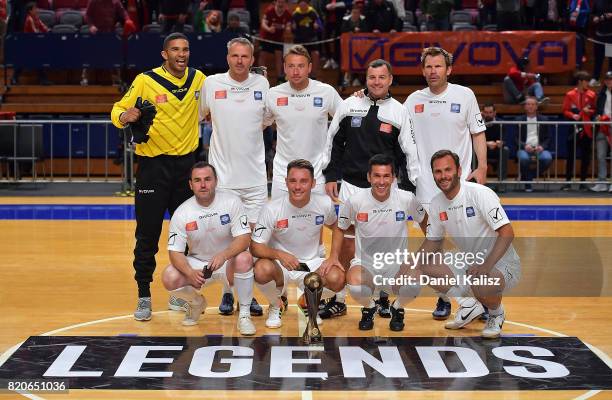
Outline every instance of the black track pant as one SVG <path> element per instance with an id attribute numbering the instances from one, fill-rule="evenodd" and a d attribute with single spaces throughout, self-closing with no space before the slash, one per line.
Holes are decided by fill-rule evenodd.
<path id="1" fill-rule="evenodd" d="M 180 204 L 193 195 L 188 183 L 190 170 L 195 160 L 194 152 L 183 156 L 169 156 L 163 155 L 155 157 L 139 157 L 136 178 L 135 209 L 137 225 L 135 235 L 136 241 L 133 264 L 135 271 L 135 279 L 138 283 L 139 297 L 150 297 L 150 292 L 149 286 L 153 279 L 153 275 L 156 265 L 155 256 L 158 251 L 158 244 L 162 228 L 165 211 L 168 210 L 171 217 Z"/>

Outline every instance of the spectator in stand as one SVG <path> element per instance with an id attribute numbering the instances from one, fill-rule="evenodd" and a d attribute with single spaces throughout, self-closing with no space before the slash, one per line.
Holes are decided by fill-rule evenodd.
<path id="1" fill-rule="evenodd" d="M 612 1 L 608 0 L 594 0 L 592 11 L 593 19 L 593 23 L 595 27 L 595 40 L 599 42 L 606 43 L 612 46 Z M 594 61 L 593 78 L 591 79 L 590 86 L 600 86 L 599 79 L 605 59 L 605 49 L 606 45 L 598 43 L 594 43 Z M 608 61 L 608 72 L 612 71 L 612 57 L 607 57 Z"/>
<path id="2" fill-rule="evenodd" d="M 308 0 L 300 0 L 292 16 L 292 29 L 294 37 L 294 42 L 298 44 L 303 44 L 305 48 L 309 51 L 312 59 L 312 68 L 311 75 L 313 79 L 317 76 L 320 65 L 319 58 L 319 44 L 309 45 L 304 45 L 306 43 L 317 41 L 317 32 L 321 29 L 319 16 Z"/>
<path id="3" fill-rule="evenodd" d="M 427 31 L 451 31 L 449 16 L 454 6 L 454 0 L 421 0 L 421 9 L 426 19 Z"/>
<path id="4" fill-rule="evenodd" d="M 211 10 L 207 13 L 204 19 L 201 10 L 199 15 L 196 19 L 196 24 L 195 29 L 197 32 L 212 33 L 217 33 L 221 32 L 222 28 L 222 19 L 221 14 L 219 10 Z"/>
<path id="5" fill-rule="evenodd" d="M 366 18 L 362 13 L 362 5 L 355 2 L 352 7 L 351 13 L 343 18 L 341 33 L 353 33 L 368 32 L 368 24 Z M 353 76 L 353 75 L 350 71 L 346 71 L 343 78 L 342 86 L 361 86 L 362 84 L 358 78 Z"/>
<path id="6" fill-rule="evenodd" d="M 495 160 L 497 169 L 498 179 L 501 181 L 507 179 L 507 168 L 509 156 L 509 148 L 504 144 L 502 133 L 502 126 L 498 124 L 493 124 L 496 120 L 496 110 L 493 103 L 485 103 L 482 109 L 482 117 L 484 118 L 486 129 L 485 133 L 486 137 L 487 153 L 487 160 Z M 500 185 L 498 192 L 506 191 L 504 187 Z"/>
<path id="7" fill-rule="evenodd" d="M 563 17 L 565 13 L 565 0 L 535 0 L 535 28 L 538 30 L 547 30 L 556 31 L 561 30 L 563 23 Z"/>
<path id="8" fill-rule="evenodd" d="M 8 14 L 7 11 L 7 0 L 0 0 L 0 63 L 4 65 L 4 45 L 5 35 L 7 31 Z"/>
<path id="9" fill-rule="evenodd" d="M 482 25 L 495 24 L 497 23 L 496 8 L 496 0 L 479 0 L 478 3 L 479 13 L 480 17 L 480 21 Z"/>
<path id="10" fill-rule="evenodd" d="M 249 33 L 248 29 L 243 26 L 242 27 L 240 23 L 240 19 L 237 15 L 233 14 L 228 16 L 228 23 L 225 32 L 229 32 L 234 34 L 238 36 L 244 36 Z"/>
<path id="11" fill-rule="evenodd" d="M 561 188 L 565 191 L 571 190 L 570 182 L 574 175 L 574 170 L 575 160 L 580 152 L 581 167 L 580 170 L 580 180 L 585 182 L 591 159 L 591 152 L 593 136 L 592 124 L 580 124 L 571 127 L 567 138 L 568 142 L 568 152 L 566 166 L 566 180 L 568 183 Z M 592 119 L 596 110 L 596 95 L 592 90 L 588 89 L 588 85 L 590 77 L 586 71 L 578 71 L 575 75 L 577 83 L 576 87 L 566 93 L 563 103 L 563 113 L 567 120 L 584 122 Z M 587 188 L 584 184 L 580 184 L 580 190 L 586 190 Z"/>
<path id="12" fill-rule="evenodd" d="M 277 74 L 279 82 L 284 81 L 284 73 L 282 65 L 282 57 L 284 37 L 285 33 L 290 30 L 292 17 L 287 8 L 287 0 L 276 0 L 269 6 L 264 13 L 261 23 L 260 35 L 263 40 L 260 42 L 261 50 L 259 58 L 259 65 L 272 65 L 269 60 L 271 53 L 274 57 L 274 64 Z M 273 43 L 269 41 L 278 42 Z"/>
<path id="13" fill-rule="evenodd" d="M 123 28 L 126 35 L 135 31 L 136 27 L 123 6 L 120 0 L 90 0 L 86 10 L 86 18 L 90 34 L 94 35 L 98 33 L 110 33 L 115 32 L 116 26 L 119 23 L 123 24 Z M 88 85 L 89 80 L 87 67 L 82 69 L 81 83 L 82 87 Z M 113 72 L 112 79 L 113 83 L 120 84 L 121 82 L 119 70 Z"/>
<path id="14" fill-rule="evenodd" d="M 539 81 L 539 74 L 528 72 L 530 63 L 528 58 L 524 57 L 518 60 L 516 65 L 512 66 L 504 79 L 503 86 L 504 97 L 506 102 L 512 104 L 523 103 L 526 95 L 537 97 L 538 104 L 543 104 L 549 101 L 549 97 L 544 97 L 543 87 Z"/>
<path id="15" fill-rule="evenodd" d="M 576 32 L 576 46 L 577 68 L 580 69 L 585 60 L 584 56 L 586 43 L 585 45 L 588 26 L 590 10 L 590 4 L 591 0 L 568 0 L 566 9 L 567 19 L 567 25 L 566 30 L 572 31 Z"/>
<path id="16" fill-rule="evenodd" d="M 538 113 L 538 103 L 536 98 L 532 96 L 528 96 L 525 101 L 524 107 L 525 113 L 516 120 L 529 122 L 526 124 L 519 125 L 519 134 L 517 158 L 518 158 L 521 177 L 521 180 L 528 181 L 532 181 L 534 176 L 530 168 L 531 164 L 537 161 L 538 165 L 536 170 L 540 175 L 548 169 L 552 162 L 552 156 L 548 149 L 550 145 L 550 138 L 548 125 L 541 125 L 536 122 L 541 121 L 547 121 L 546 117 Z M 532 185 L 529 183 L 525 185 L 525 192 L 533 192 Z"/>
<path id="17" fill-rule="evenodd" d="M 25 33 L 45 33 L 49 31 L 49 28 L 40 19 L 38 13 L 38 8 L 34 2 L 30 2 L 25 7 L 25 18 L 22 30 Z M 39 81 L 41 85 L 48 85 L 53 84 L 47 79 L 45 70 L 41 68 L 36 71 L 38 71 Z M 22 68 L 15 68 L 11 82 L 12 85 L 16 85 L 19 81 L 19 77 L 22 71 Z"/>
<path id="18" fill-rule="evenodd" d="M 397 16 L 394 5 L 390 2 L 385 0 L 371 0 L 363 11 L 369 26 L 368 30 L 375 33 L 386 32 L 394 33 L 402 30 L 402 21 Z"/>
<path id="19" fill-rule="evenodd" d="M 596 148 L 598 164 L 598 180 L 603 181 L 607 179 L 607 166 L 608 162 L 606 158 L 609 152 L 611 139 L 610 130 L 610 125 L 599 125 L 596 140 Z M 612 118 L 612 71 L 608 71 L 605 76 L 604 85 L 598 94 L 596 108 L 597 120 L 604 122 L 610 122 Z M 608 189 L 608 185 L 600 183 L 590 188 L 594 192 L 612 191 L 612 184 Z"/>
<path id="20" fill-rule="evenodd" d="M 174 32 L 182 32 L 189 12 L 189 0 L 159 0 L 160 12 L 159 19 L 162 24 L 162 31 L 165 35 Z"/>
<path id="21" fill-rule="evenodd" d="M 521 25 L 520 15 L 521 9 L 521 2 L 517 0 L 496 0 L 496 7 L 497 29 L 498 31 L 519 30 Z"/>
<path id="22" fill-rule="evenodd" d="M 325 21 L 325 38 L 328 39 L 339 37 L 342 30 L 342 21 L 347 9 L 345 1 L 335 0 L 324 0 L 324 12 L 323 16 Z M 333 42 L 327 42 L 324 44 L 325 54 L 327 60 L 322 69 L 337 69 L 340 61 L 340 43 L 338 40 Z"/>

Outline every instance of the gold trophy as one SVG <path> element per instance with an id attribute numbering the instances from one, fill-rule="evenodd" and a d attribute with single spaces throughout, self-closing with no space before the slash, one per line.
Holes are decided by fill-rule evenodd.
<path id="1" fill-rule="evenodd" d="M 318 343 L 322 341 L 322 336 L 316 320 L 318 312 L 318 305 L 319 305 L 323 289 L 323 285 L 322 278 L 315 272 L 311 272 L 304 277 L 304 297 L 305 297 L 308 314 L 308 321 L 302 338 L 305 344 Z"/>

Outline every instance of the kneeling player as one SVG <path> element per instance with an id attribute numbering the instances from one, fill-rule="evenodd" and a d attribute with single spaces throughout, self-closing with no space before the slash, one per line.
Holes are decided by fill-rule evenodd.
<path id="1" fill-rule="evenodd" d="M 398 296 L 391 306 L 390 330 L 401 331 L 404 327 L 404 305 L 413 300 L 418 293 L 419 284 L 397 284 L 393 282 L 410 275 L 410 266 L 398 260 L 380 265 L 375 255 L 397 254 L 407 251 L 408 226 L 407 221 L 409 216 L 419 223 L 424 233 L 427 222 L 426 213 L 413 194 L 399 189 L 393 185 L 395 175 L 393 158 L 387 155 L 377 154 L 370 159 L 367 178 L 371 185 L 370 189 L 357 192 L 340 207 L 338 225 L 333 234 L 330 261 L 331 265 L 337 265 L 344 238 L 344 233 L 354 220 L 355 228 L 355 257 L 351 262 L 346 278 L 347 286 L 352 297 L 362 305 L 362 317 L 359 323 L 359 330 L 371 330 L 374 325 L 374 318 L 377 308 L 373 299 L 375 288 L 389 290 Z"/>
<path id="2" fill-rule="evenodd" d="M 249 308 L 252 299 L 253 285 L 253 258 L 247 250 L 250 242 L 250 229 L 244 208 L 238 197 L 226 192 L 216 192 L 217 180 L 215 168 L 208 163 L 198 162 L 193 166 L 189 183 L 194 195 L 180 206 L 173 215 L 170 224 L 168 247 L 171 264 L 164 270 L 162 278 L 164 286 L 175 296 L 187 302 L 186 315 L 182 325 L 195 325 L 206 307 L 206 301 L 199 291 L 202 286 L 206 286 L 215 281 L 224 282 L 235 286 L 240 305 L 240 313 L 238 319 L 238 329 L 242 335 L 253 335 L 257 331 L 250 318 Z M 189 252 L 187 256 L 183 255 L 187 245 Z"/>
<path id="3" fill-rule="evenodd" d="M 319 239 L 323 225 L 334 227 L 337 219 L 334 205 L 328 196 L 311 191 L 315 187 L 314 168 L 308 160 L 299 159 L 291 161 L 288 165 L 286 182 L 288 193 L 268 203 L 262 210 L 252 235 L 251 249 L 252 255 L 260 258 L 255 264 L 255 280 L 270 304 L 266 326 L 270 328 L 279 328 L 282 324 L 279 297 L 286 293 L 288 284 L 293 282 L 303 289 L 303 280 L 308 271 L 316 272 L 322 277 L 324 286 L 323 297 L 328 298 L 344 288 L 344 271 L 340 265 L 335 266 L 324 263 L 324 259 L 319 257 Z"/>
<path id="4" fill-rule="evenodd" d="M 433 198 L 430 208 L 430 223 L 427 228 L 427 238 L 420 250 L 434 258 L 442 249 L 443 239 L 446 233 L 459 250 L 450 254 L 456 257 L 461 253 L 461 258 L 456 258 L 450 268 L 439 259 L 418 267 L 424 274 L 434 278 L 447 278 L 430 285 L 440 292 L 446 292 L 450 296 L 464 296 L 473 294 L 480 303 L 472 299 L 471 303 L 465 304 L 456 312 L 455 319 L 446 323 L 446 329 L 460 329 L 484 312 L 483 305 L 489 308 L 489 317 L 481 335 L 486 338 L 498 338 L 505 318 L 504 308 L 501 303 L 502 293 L 516 285 L 521 275 L 520 260 L 512 244 L 514 236 L 513 230 L 498 197 L 491 189 L 479 184 L 460 180 L 461 172 L 458 155 L 448 150 L 440 150 L 431 157 L 431 166 L 435 182 L 442 192 Z"/>

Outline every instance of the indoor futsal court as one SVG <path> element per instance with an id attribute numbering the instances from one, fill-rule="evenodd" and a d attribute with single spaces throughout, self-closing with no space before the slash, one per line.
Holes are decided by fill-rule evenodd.
<path id="1" fill-rule="evenodd" d="M 0 272 L 0 378 L 5 388 L 8 382 L 49 380 L 69 385 L 67 392 L 0 392 L 0 398 L 15 399 L 155 399 L 159 398 L 320 399 L 360 398 L 387 399 L 612 399 L 610 320 L 612 305 L 612 200 L 605 198 L 501 198 L 516 233 L 515 246 L 522 260 L 523 280 L 504 301 L 507 316 L 501 339 L 485 340 L 479 336 L 484 322 L 477 321 L 458 331 L 444 330 L 444 322 L 432 320 L 431 311 L 435 304 L 434 292 L 427 291 L 407 307 L 404 332 L 391 332 L 386 319 L 376 317 L 374 331 L 358 331 L 359 308 L 347 295 L 348 315 L 325 321 L 321 326 L 324 342 L 307 348 L 299 341 L 306 320 L 297 309 L 295 288 L 289 293 L 290 307 L 279 330 L 265 328 L 265 316 L 253 318 L 258 330 L 255 337 L 239 337 L 235 317 L 218 315 L 221 286 L 214 286 L 205 292 L 209 307 L 197 326 L 181 326 L 182 312 L 167 311 L 167 296 L 158 276 L 169 260 L 165 247 L 166 223 L 162 234 L 153 289 L 153 320 L 144 323 L 133 320 L 134 288 L 132 261 L 134 225 L 132 200 L 124 198 L 68 197 L 3 197 L 1 203 L 3 266 Z M 256 288 L 255 294 L 262 306 L 266 301 Z M 411 228 L 412 237 L 423 237 L 418 230 Z M 329 250 L 330 234 L 326 232 L 325 242 Z"/>

